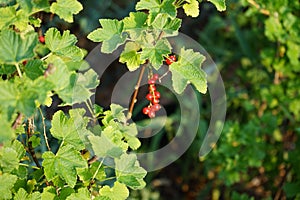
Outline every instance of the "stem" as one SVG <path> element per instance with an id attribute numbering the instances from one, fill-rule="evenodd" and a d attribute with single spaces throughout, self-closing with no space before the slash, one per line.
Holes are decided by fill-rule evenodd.
<path id="1" fill-rule="evenodd" d="M 132 99 L 131 102 L 129 109 L 129 111 L 127 115 L 127 120 L 129 120 L 132 116 L 133 109 L 135 104 L 137 100 L 136 98 L 138 93 L 139 88 L 141 83 L 142 78 L 144 74 L 146 65 L 145 64 L 141 67 L 143 68 L 141 69 L 137 83 L 135 87 L 135 91 Z"/>
<path id="2" fill-rule="evenodd" d="M 102 160 L 94 174 L 91 180 L 91 182 L 93 182 L 102 165 L 104 161 L 104 159 L 102 159 Z"/>
<path id="3" fill-rule="evenodd" d="M 22 120 L 23 116 L 21 113 L 18 113 L 18 115 L 14 122 L 13 123 L 12 128 L 15 129 L 20 125 L 22 124 Z"/>
<path id="4" fill-rule="evenodd" d="M 260 12 L 265 15 L 269 16 L 270 15 L 270 11 L 262 8 L 261 7 L 257 2 L 254 1 L 256 0 L 247 0 L 249 4 L 253 5 L 255 8 L 259 10 L 259 12 Z"/>
<path id="5" fill-rule="evenodd" d="M 22 74 L 20 69 L 18 63 L 15 63 L 15 66 L 17 70 L 19 77 L 22 78 Z"/>
<path id="6" fill-rule="evenodd" d="M 41 59 L 42 61 L 46 59 L 53 54 L 51 53 L 48 54 L 42 58 Z"/>
<path id="7" fill-rule="evenodd" d="M 41 108 L 40 107 L 38 108 L 42 118 L 43 130 L 43 132 L 47 148 L 48 148 L 48 151 L 51 151 L 51 149 L 49 145 L 48 140 L 46 133 L 46 127 L 43 114 Z"/>
<path id="8" fill-rule="evenodd" d="M 41 168 L 34 166 L 33 166 L 23 163 L 19 163 L 20 166 L 30 167 L 34 169 L 38 169 L 37 170 Z"/>
<path id="9" fill-rule="evenodd" d="M 32 143 L 30 142 L 28 142 L 28 146 L 25 146 L 25 150 L 30 154 L 33 160 L 38 168 L 41 168 L 41 165 L 40 165 L 35 153 L 33 146 L 32 148 Z M 28 121 L 28 129 L 27 131 L 28 141 L 30 137 L 34 134 L 34 130 L 33 123 L 32 124 L 33 119 L 31 118 L 29 118 Z"/>

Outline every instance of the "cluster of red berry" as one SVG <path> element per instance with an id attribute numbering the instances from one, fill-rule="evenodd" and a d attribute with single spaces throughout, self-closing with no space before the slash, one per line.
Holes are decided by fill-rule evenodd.
<path id="1" fill-rule="evenodd" d="M 157 74 L 153 74 L 153 76 L 148 80 L 149 88 L 149 92 L 146 96 L 146 99 L 150 101 L 150 104 L 146 107 L 143 108 L 143 114 L 150 116 L 148 117 L 150 118 L 154 118 L 155 116 L 155 112 L 157 112 L 161 107 L 160 103 L 159 105 L 160 94 L 156 89 L 155 82 L 159 79 L 159 75 Z M 175 63 L 177 59 L 175 55 L 169 55 L 171 56 L 167 57 L 165 61 L 167 65 L 171 65 L 174 61 Z"/>
<path id="2" fill-rule="evenodd" d="M 165 59 L 167 60 L 165 60 L 167 65 L 171 65 L 173 62 L 177 62 L 175 61 L 177 60 L 175 55 L 170 55 L 170 56 Z"/>
<path id="3" fill-rule="evenodd" d="M 143 114 L 148 115 L 150 119 L 155 117 L 155 112 L 157 112 L 161 107 L 159 103 L 160 95 L 160 94 L 156 89 L 156 88 L 155 84 L 159 77 L 159 75 L 158 74 L 154 74 L 148 81 L 149 87 L 149 92 L 146 96 L 146 99 L 150 101 L 150 104 L 146 107 L 143 108 Z"/>

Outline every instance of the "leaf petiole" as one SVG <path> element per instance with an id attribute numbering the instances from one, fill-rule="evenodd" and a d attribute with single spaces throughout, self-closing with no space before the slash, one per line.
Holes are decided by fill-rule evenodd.
<path id="1" fill-rule="evenodd" d="M 22 74 L 20 69 L 18 63 L 15 63 L 15 66 L 17 70 L 19 77 L 22 78 Z"/>

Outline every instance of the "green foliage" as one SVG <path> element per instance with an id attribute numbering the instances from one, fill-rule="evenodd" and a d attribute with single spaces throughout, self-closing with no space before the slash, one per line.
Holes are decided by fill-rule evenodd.
<path id="1" fill-rule="evenodd" d="M 68 22 L 73 22 L 73 16 L 83 9 L 81 4 L 75 0 L 50 2 L 45 0 L 37 1 L 24 1 L 9 2 L 9 6 L 1 3 L 0 44 L 2 50 L 0 54 L 1 73 L 0 86 L 0 123 L 1 127 L 0 142 L 0 187 L 1 199 L 92 199 L 126 199 L 129 195 L 128 187 L 135 189 L 142 189 L 145 185 L 143 179 L 147 172 L 140 166 L 134 154 L 127 155 L 127 150 L 137 150 L 141 144 L 137 137 L 137 130 L 135 124 L 128 124 L 124 113 L 125 109 L 118 105 L 111 104 L 111 109 L 104 112 L 101 107 L 90 103 L 92 92 L 99 84 L 98 76 L 83 59 L 85 54 L 84 50 L 76 46 L 77 38 L 67 30 L 62 32 L 53 27 L 45 31 L 45 43 L 38 39 L 38 35 L 34 28 L 41 26 L 41 19 L 37 18 L 39 12 L 49 12 L 57 15 Z M 46 106 L 50 106 L 55 94 L 62 100 L 61 106 L 85 103 L 93 116 L 87 117 L 84 109 L 71 109 L 67 112 L 59 110 L 51 116 L 52 120 L 45 122 L 42 109 Z M 107 159 L 111 159 L 116 168 L 109 171 L 104 162 Z M 41 120 L 40 124 L 45 128 L 38 128 L 33 124 L 38 115 Z M 109 28 L 99 35 L 110 35 Z M 102 119 L 103 127 L 94 123 Z M 124 158 L 131 162 L 124 164 Z M 111 42 L 115 41 L 114 37 Z"/>
<path id="2" fill-rule="evenodd" d="M 119 45 L 126 44 L 121 54 L 119 61 L 126 64 L 128 69 L 132 71 L 136 70 L 143 66 L 149 67 L 150 71 L 154 70 L 158 70 L 162 67 L 165 60 L 172 52 L 172 47 L 167 37 L 178 36 L 178 31 L 181 26 L 181 19 L 177 18 L 177 9 L 181 7 L 185 10 L 186 14 L 195 17 L 199 15 L 199 4 L 196 0 L 192 2 L 188 1 L 183 5 L 184 1 L 166 0 L 161 1 L 153 0 L 142 0 L 136 3 L 136 12 L 131 12 L 128 17 L 121 20 L 109 19 L 101 19 L 99 20 L 102 27 L 95 30 L 87 36 L 89 39 L 95 42 L 102 42 L 101 51 L 104 53 L 111 53 L 121 46 Z M 176 92 L 182 93 L 188 83 L 193 83 L 199 92 L 206 93 L 207 84 L 205 72 L 200 69 L 203 59 L 199 53 L 194 53 L 191 49 L 187 52 L 182 50 L 179 61 L 174 63 L 170 68 L 173 76 L 173 87 Z M 195 60 L 182 62 L 184 60 L 190 60 L 188 59 L 197 55 Z M 139 12 L 147 9 L 150 12 Z M 192 55 L 187 54 L 192 53 Z"/>
<path id="3" fill-rule="evenodd" d="M 0 1 L 0 46 L 1 50 L 0 55 L 0 124 L 1 128 L 0 141 L 0 193 L 2 199 L 87 199 L 120 200 L 129 198 L 129 190 L 140 190 L 146 186 L 144 179 L 147 173 L 141 166 L 134 151 L 140 147 L 141 143 L 137 137 L 138 133 L 136 125 L 128 122 L 128 118 L 125 114 L 126 109 L 113 103 L 107 111 L 97 105 L 92 105 L 90 99 L 92 92 L 99 84 L 99 78 L 96 72 L 88 67 L 88 63 L 84 62 L 85 51 L 77 46 L 78 39 L 68 30 L 62 31 L 54 27 L 48 29 L 44 27 L 42 15 L 56 15 L 67 22 L 73 22 L 74 18 L 83 8 L 80 2 L 76 0 L 58 0 L 54 2 L 46 0 L 33 1 L 27 0 L 17 0 L 15 1 Z M 133 12 L 122 20 L 112 19 L 99 19 L 101 28 L 89 33 L 88 38 L 96 42 L 102 42 L 101 50 L 105 53 L 111 53 L 121 46 L 125 46 L 120 58 L 120 63 L 125 63 L 130 71 L 136 70 L 143 66 L 147 65 L 150 69 L 159 70 L 165 60 L 172 52 L 172 47 L 167 38 L 177 35 L 182 22 L 177 16 L 177 9 L 183 6 L 186 14 L 195 17 L 199 14 L 198 1 L 184 1 L 180 2 L 173 0 L 141 0 L 136 5 L 137 12 Z M 181 94 L 189 82 L 199 91 L 205 94 L 207 86 L 204 73 L 200 68 L 204 58 L 201 54 L 183 47 L 178 61 L 169 66 L 173 76 L 173 85 L 175 90 Z M 46 120 L 43 114 L 44 107 L 52 105 L 52 100 L 57 98 L 61 100 L 55 113 Z M 88 116 L 84 109 L 70 109 L 76 104 L 86 104 L 91 116 Z M 100 120 L 102 125 L 96 125 Z M 184 2 L 189 4 L 179 5 Z"/>
<path id="4" fill-rule="evenodd" d="M 227 11 L 223 17 L 217 16 L 211 18 L 203 31 L 199 33 L 199 39 L 215 60 L 219 62 L 226 79 L 228 109 L 229 111 L 222 135 L 211 154 L 203 162 L 207 173 L 215 175 L 217 185 L 231 195 L 229 199 L 275 199 L 295 199 L 299 198 L 299 174 L 298 170 L 299 160 L 295 155 L 299 155 L 299 130 L 299 78 L 297 78 L 299 71 L 299 60 L 300 56 L 298 48 L 300 47 L 299 32 L 299 19 L 300 3 L 295 1 L 245 1 L 229 1 Z M 251 196 L 251 191 L 255 191 L 254 181 L 262 181 L 257 183 L 257 187 L 263 187 L 262 195 L 254 192 Z M 247 194 L 239 194 L 249 186 Z M 268 181 L 264 182 L 262 177 L 267 177 Z M 214 48 L 212 44 L 218 44 L 218 48 Z M 279 192 L 278 187 L 284 189 Z M 257 3 L 258 7 L 252 2 Z"/>

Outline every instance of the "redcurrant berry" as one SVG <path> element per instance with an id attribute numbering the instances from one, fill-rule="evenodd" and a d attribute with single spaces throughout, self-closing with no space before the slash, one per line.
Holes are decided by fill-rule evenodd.
<path id="1" fill-rule="evenodd" d="M 40 37 L 39 35 L 39 42 L 41 43 L 45 43 L 45 37 L 41 35 Z"/>
<path id="2" fill-rule="evenodd" d="M 143 110 L 143 114 L 147 115 L 147 113 L 148 115 L 151 109 L 148 107 L 144 107 Z"/>
<path id="3" fill-rule="evenodd" d="M 152 85 L 150 84 L 155 84 L 156 80 L 152 79 L 150 79 L 148 80 L 148 84 Z"/>
<path id="4" fill-rule="evenodd" d="M 152 92 L 156 91 L 156 86 L 152 85 L 149 86 L 149 91 L 154 91 Z"/>
<path id="5" fill-rule="evenodd" d="M 149 94 L 147 94 L 146 97 L 147 100 L 152 101 L 153 99 L 153 95 Z"/>
<path id="6" fill-rule="evenodd" d="M 159 109 L 161 108 L 160 104 L 153 104 L 151 108 L 152 109 L 155 111 L 161 110 Z"/>
<path id="7" fill-rule="evenodd" d="M 155 98 L 159 99 L 161 97 L 160 92 L 156 91 L 154 93 Z"/>
<path id="8" fill-rule="evenodd" d="M 170 65 L 177 60 L 175 55 L 171 55 L 167 58 L 166 59 L 166 64 L 169 65 Z"/>
<path id="9" fill-rule="evenodd" d="M 157 80 L 159 79 L 159 75 L 157 74 L 153 74 L 152 79 Z"/>
<path id="10" fill-rule="evenodd" d="M 155 104 L 159 104 L 159 99 L 156 99 L 156 98 L 152 100 L 152 103 Z"/>
<path id="11" fill-rule="evenodd" d="M 155 116 L 155 111 L 151 110 L 150 110 L 148 114 L 149 118 L 154 118 Z"/>

